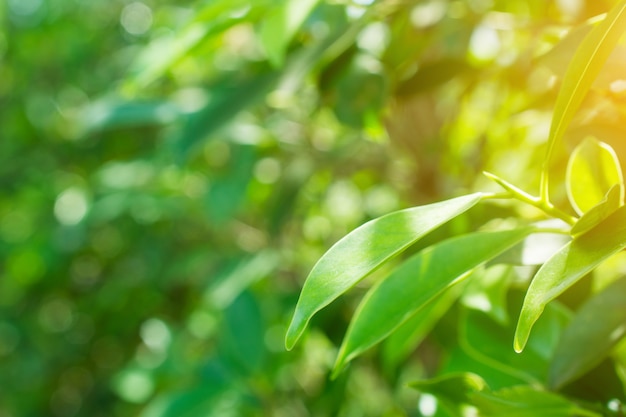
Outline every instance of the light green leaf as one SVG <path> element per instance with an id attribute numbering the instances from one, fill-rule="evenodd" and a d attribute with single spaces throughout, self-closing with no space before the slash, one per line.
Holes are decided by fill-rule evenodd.
<path id="1" fill-rule="evenodd" d="M 120 99 L 105 98 L 87 106 L 84 110 L 80 117 L 79 126 L 83 134 L 88 134 L 95 131 L 132 127 L 161 125 L 173 122 L 181 117 L 184 113 L 180 107 L 174 103 L 169 101 L 148 100 L 138 101 L 128 101 Z"/>
<path id="2" fill-rule="evenodd" d="M 325 253 L 313 268 L 304 285 L 290 325 L 287 331 L 285 342 L 287 349 L 291 349 L 302 334 L 313 315 L 349 289 L 366 276 L 386 262 L 406 249 L 422 237 L 442 224 L 468 210 L 480 201 L 482 194 L 476 193 L 440 202 L 394 212 L 373 220 L 357 228 L 339 241 Z"/>
<path id="3" fill-rule="evenodd" d="M 515 387 L 503 389 L 492 393 L 484 392 L 477 392 L 473 394 L 473 405 L 477 407 L 479 411 L 479 415 L 483 417 L 535 417 L 539 416 L 544 417 L 554 417 L 591 416 L 601 417 L 601 415 L 582 408 L 571 402 L 565 398 L 557 394 L 545 391 L 541 391 L 529 386 L 515 386 Z"/>
<path id="4" fill-rule="evenodd" d="M 590 231 L 577 237 L 566 245 L 542 266 L 533 279 L 527 292 L 517 326 L 514 343 L 514 347 L 517 352 L 522 351 L 528 339 L 532 326 L 541 314 L 547 303 L 554 299 L 609 257 L 626 247 L 626 207 L 621 207 L 615 212 Z"/>
<path id="5" fill-rule="evenodd" d="M 557 346 L 550 368 L 548 383 L 551 388 L 557 389 L 574 380 L 596 366 L 609 354 L 611 350 L 626 334 L 626 278 L 622 278 L 610 285 L 585 303 L 574 317 L 562 335 Z"/>
<path id="6" fill-rule="evenodd" d="M 581 216 L 571 229 L 571 235 L 574 236 L 580 235 L 590 230 L 615 211 L 622 205 L 622 195 L 623 186 L 620 184 L 614 184 L 608 191 L 604 199 L 599 203 Z"/>
<path id="7" fill-rule="evenodd" d="M 457 373 L 449 374 L 426 380 L 421 380 L 410 382 L 409 386 L 423 393 L 427 393 L 437 397 L 438 400 L 449 403 L 450 405 L 471 404 L 471 395 L 475 392 L 487 389 L 487 384 L 479 375 L 468 372 L 462 373 Z"/>
<path id="8" fill-rule="evenodd" d="M 334 376 L 352 359 L 372 346 L 381 341 L 432 300 L 441 295 L 443 291 L 462 281 L 476 267 L 516 244 L 531 232 L 532 228 L 523 228 L 515 230 L 496 232 L 479 232 L 452 238 L 432 246 L 416 254 L 396 269 L 385 279 L 371 289 L 360 304 L 349 326 L 337 358 L 334 370 Z"/>
<path id="9" fill-rule="evenodd" d="M 260 30 L 260 39 L 270 61 L 275 67 L 279 67 L 284 63 L 286 50 L 297 31 L 315 7 L 319 2 L 319 0 L 285 0 L 284 3 L 274 10 L 265 20 Z"/>
<path id="10" fill-rule="evenodd" d="M 591 30 L 581 43 L 569 64 L 563 80 L 555 106 L 549 137 L 546 163 L 548 163 L 555 143 L 560 140 L 590 88 L 599 73 L 619 40 L 626 26 L 626 1 L 621 1 L 607 14 L 606 18 Z"/>
<path id="11" fill-rule="evenodd" d="M 617 199 L 618 205 L 623 199 L 623 178 L 617 155 L 610 146 L 589 136 L 577 146 L 570 157 L 567 168 L 566 179 L 567 192 L 570 202 L 579 215 L 586 213 L 601 202 L 614 185 L 620 185 Z M 615 209 L 619 206 L 611 207 L 604 205 L 605 209 Z M 609 199 L 608 202 L 612 202 L 616 199 Z"/>
<path id="12" fill-rule="evenodd" d="M 192 20 L 174 33 L 167 33 L 154 39 L 138 53 L 137 57 L 131 65 L 126 87 L 130 89 L 137 89 L 144 88 L 167 72 L 171 68 L 191 53 L 196 48 L 208 40 L 221 34 L 232 27 L 243 22 L 253 21 L 263 7 L 267 7 L 267 0 L 256 0 L 252 6 L 248 0 L 212 0 L 195 12 Z"/>

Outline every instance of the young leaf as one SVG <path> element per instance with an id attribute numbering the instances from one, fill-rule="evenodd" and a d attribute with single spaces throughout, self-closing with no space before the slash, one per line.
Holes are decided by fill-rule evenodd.
<path id="1" fill-rule="evenodd" d="M 441 401 L 446 401 L 454 405 L 465 404 L 471 404 L 471 397 L 474 392 L 478 392 L 487 389 L 487 384 L 479 375 L 468 372 L 457 373 L 440 376 L 429 380 L 420 380 L 409 383 L 409 386 L 421 392 L 431 394 Z"/>
<path id="2" fill-rule="evenodd" d="M 290 325 L 287 331 L 285 342 L 287 349 L 291 349 L 304 331 L 309 321 L 314 314 L 337 298 L 374 270 L 406 249 L 422 237 L 442 224 L 466 211 L 480 201 L 482 194 L 476 193 L 440 202 L 394 212 L 368 222 L 353 231 L 339 241 L 325 253 L 313 268 L 305 282 Z"/>
<path id="3" fill-rule="evenodd" d="M 567 191 L 570 202 L 579 215 L 586 213 L 603 200 L 608 191 L 615 185 L 620 185 L 617 200 L 619 204 L 623 199 L 623 178 L 617 155 L 610 146 L 589 136 L 575 148 L 569 160 L 566 175 L 566 181 Z M 607 208 L 617 209 L 617 206 Z"/>
<path id="4" fill-rule="evenodd" d="M 621 195 L 623 187 L 621 184 L 614 184 L 608 191 L 604 199 L 599 203 L 581 216 L 577 222 L 575 223 L 570 232 L 572 236 L 578 236 L 590 230 L 615 211 L 622 205 L 622 199 Z"/>
<path id="5" fill-rule="evenodd" d="M 545 175 L 555 143 L 561 138 L 570 122 L 577 111 L 596 77 L 603 67 L 626 27 L 626 0 L 622 0 L 607 15 L 605 19 L 592 29 L 581 43 L 567 69 L 556 102 L 549 136 L 547 157 L 544 163 L 544 177 L 542 187 L 546 187 L 546 179 Z"/>
<path id="6" fill-rule="evenodd" d="M 450 239 L 432 246 L 416 254 L 391 273 L 391 275 L 372 288 L 361 302 L 349 326 L 337 358 L 334 370 L 335 375 L 352 359 L 386 337 L 433 299 L 441 295 L 444 290 L 458 283 L 467 276 L 471 270 L 519 242 L 531 232 L 532 228 L 524 228 L 509 231 L 473 233 Z"/>
<path id="7" fill-rule="evenodd" d="M 528 339 L 532 326 L 541 314 L 546 304 L 558 296 L 609 257 L 626 247 L 626 207 L 623 206 L 591 230 L 568 243 L 542 266 L 533 279 L 527 292 L 518 322 L 514 340 L 514 347 L 517 352 L 522 351 Z"/>
<path id="8" fill-rule="evenodd" d="M 626 292 L 626 278 L 620 278 L 584 304 L 574 317 L 562 335 L 557 346 L 550 368 L 548 383 L 551 388 L 558 389 L 590 370 L 602 361 L 615 345 L 626 333 L 626 304 L 624 299 Z"/>

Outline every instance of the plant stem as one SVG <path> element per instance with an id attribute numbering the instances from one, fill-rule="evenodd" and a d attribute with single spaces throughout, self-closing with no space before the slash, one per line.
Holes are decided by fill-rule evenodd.
<path id="1" fill-rule="evenodd" d="M 483 174 L 497 183 L 509 192 L 509 196 L 526 203 L 539 209 L 550 216 L 558 218 L 564 221 L 570 225 L 573 225 L 577 219 L 559 209 L 550 203 L 549 200 L 543 197 L 535 197 L 491 173 L 484 171 Z M 546 185 L 547 183 L 547 173 L 545 177 Z M 543 172 L 542 174 L 542 182 L 544 179 Z M 494 198 L 493 195 L 486 198 Z"/>

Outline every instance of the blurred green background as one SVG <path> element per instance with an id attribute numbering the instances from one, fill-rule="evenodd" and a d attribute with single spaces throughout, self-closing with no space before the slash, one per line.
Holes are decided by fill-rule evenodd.
<path id="1" fill-rule="evenodd" d="M 397 209 L 432 202 L 470 191 L 497 189 L 479 173 L 487 169 L 529 190 L 536 186 L 554 99 L 564 67 L 587 28 L 568 30 L 610 7 L 615 1 L 473 0 L 257 0 L 5 0 L 0 5 L 0 417 L 222 416 L 420 416 L 416 394 L 404 381 L 433 374 L 445 360 L 445 347 L 451 337 L 445 316 L 419 348 L 386 358 L 378 349 L 358 360 L 336 382 L 327 379 L 337 347 L 361 291 L 354 292 L 318 315 L 305 339 L 291 352 L 284 351 L 284 333 L 304 279 L 316 260 L 337 240 L 364 221 Z M 623 73 L 626 54 L 620 46 L 567 137 L 565 149 L 589 132 L 597 132 L 620 153 L 625 88 L 616 74 Z M 494 215 L 507 216 L 513 208 L 495 205 L 460 217 L 437 232 L 439 236 L 471 230 Z M 557 181 L 565 160 L 563 151 L 555 167 Z"/>

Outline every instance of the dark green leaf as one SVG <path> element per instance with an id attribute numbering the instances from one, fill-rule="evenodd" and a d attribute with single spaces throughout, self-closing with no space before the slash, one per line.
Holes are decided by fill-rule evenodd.
<path id="1" fill-rule="evenodd" d="M 312 269 L 304 285 L 286 336 L 286 348 L 291 349 L 305 329 L 308 322 L 315 313 L 330 303 L 384 263 L 396 256 L 429 232 L 451 219 L 466 211 L 480 201 L 482 194 L 472 194 L 441 202 L 403 210 L 388 214 L 364 224 L 343 238 L 327 251 Z"/>
<path id="2" fill-rule="evenodd" d="M 556 417 L 591 416 L 602 417 L 598 414 L 581 408 L 565 398 L 550 392 L 538 390 L 529 386 L 516 386 L 491 393 L 483 392 L 478 392 L 473 395 L 473 404 L 478 408 L 480 416 L 489 417 Z"/>
<path id="3" fill-rule="evenodd" d="M 601 362 L 610 352 L 617 342 L 623 338 L 626 333 L 626 278 L 622 278 L 610 285 L 585 303 L 577 313 L 562 335 L 556 349 L 549 373 L 549 385 L 557 389 L 585 373 Z"/>

